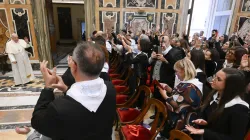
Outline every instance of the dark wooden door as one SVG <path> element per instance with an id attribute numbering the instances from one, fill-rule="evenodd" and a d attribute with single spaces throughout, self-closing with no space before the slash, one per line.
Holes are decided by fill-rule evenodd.
<path id="1" fill-rule="evenodd" d="M 71 13 L 71 9 L 69 8 L 59 7 L 57 8 L 58 14 L 59 29 L 60 35 L 60 39 L 72 39 L 72 26 Z"/>

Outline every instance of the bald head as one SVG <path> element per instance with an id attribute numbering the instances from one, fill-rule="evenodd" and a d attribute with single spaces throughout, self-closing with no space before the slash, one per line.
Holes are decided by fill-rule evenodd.
<path id="1" fill-rule="evenodd" d="M 73 53 L 73 57 L 77 64 L 79 69 L 79 72 L 90 77 L 98 77 L 103 67 L 105 61 L 105 57 L 103 51 L 102 51 L 100 46 L 91 42 L 80 42 L 74 50 Z"/>
<path id="2" fill-rule="evenodd" d="M 162 48 L 163 51 L 167 49 L 166 48 L 170 46 L 170 44 L 169 37 L 167 36 L 161 36 L 160 39 L 160 44 Z"/>
<path id="3" fill-rule="evenodd" d="M 16 33 L 12 33 L 11 35 L 11 39 L 15 42 L 17 43 L 19 39 L 17 34 Z"/>

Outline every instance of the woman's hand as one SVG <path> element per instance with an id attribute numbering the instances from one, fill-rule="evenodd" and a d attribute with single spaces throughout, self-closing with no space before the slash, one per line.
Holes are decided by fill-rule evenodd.
<path id="1" fill-rule="evenodd" d="M 160 83 L 163 88 L 169 93 L 173 92 L 172 91 L 172 89 L 168 84 L 162 83 Z"/>
<path id="2" fill-rule="evenodd" d="M 193 120 L 192 122 L 199 125 L 207 125 L 208 124 L 207 121 L 206 121 L 202 119 L 195 119 L 197 120 Z"/>
<path id="3" fill-rule="evenodd" d="M 192 126 L 188 125 L 186 125 L 185 128 L 189 131 L 190 131 L 191 134 L 195 134 L 202 135 L 204 134 L 204 129 L 197 129 Z"/>
<path id="4" fill-rule="evenodd" d="M 167 91 L 158 86 L 157 87 L 160 93 L 165 100 L 169 98 L 167 95 Z"/>

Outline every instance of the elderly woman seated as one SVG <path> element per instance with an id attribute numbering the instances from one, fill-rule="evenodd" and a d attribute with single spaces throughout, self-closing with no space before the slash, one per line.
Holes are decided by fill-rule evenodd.
<path id="1" fill-rule="evenodd" d="M 174 89 L 165 84 L 161 84 L 161 87 L 158 87 L 159 90 L 162 96 L 165 100 L 168 108 L 168 119 L 167 124 L 166 124 L 164 129 L 161 134 L 162 136 L 169 137 L 169 131 L 174 128 L 179 129 L 184 129 L 185 124 L 189 123 L 193 117 L 191 112 L 194 112 L 200 107 L 202 98 L 202 89 L 203 85 L 199 80 L 195 78 L 196 76 L 196 72 L 195 68 L 193 64 L 188 58 L 184 58 L 184 59 L 177 61 L 174 66 L 174 70 L 176 71 L 176 74 L 180 82 Z"/>

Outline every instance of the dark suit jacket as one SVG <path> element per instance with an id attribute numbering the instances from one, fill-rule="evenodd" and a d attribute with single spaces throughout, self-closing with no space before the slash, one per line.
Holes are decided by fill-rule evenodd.
<path id="1" fill-rule="evenodd" d="M 36 105 L 34 110 L 32 119 L 31 121 L 32 127 L 40 133 L 53 139 L 54 140 L 111 140 L 112 131 L 113 123 L 115 118 L 116 108 L 116 92 L 111 82 L 104 82 L 107 86 L 107 93 L 103 101 L 96 112 L 91 112 L 74 99 L 67 95 L 60 98 L 56 99 L 54 97 L 53 91 L 46 89 L 42 90 L 41 94 Z"/>
<path id="2" fill-rule="evenodd" d="M 161 83 L 165 83 L 169 85 L 169 86 L 173 88 L 175 79 L 175 72 L 173 68 L 174 64 L 179 60 L 182 59 L 182 54 L 180 50 L 173 48 L 165 55 L 164 54 L 165 59 L 170 63 L 167 63 L 163 62 L 160 69 L 160 81 Z M 152 66 L 151 75 L 151 79 L 153 74 L 155 63 L 156 65 L 156 61 L 155 61 L 151 64 Z"/>
<path id="3" fill-rule="evenodd" d="M 133 59 L 133 55 L 132 53 L 128 53 L 126 56 L 125 62 L 126 61 L 130 64 L 134 64 L 134 68 L 133 69 L 135 73 L 135 74 L 138 78 L 147 77 L 147 68 L 149 64 L 148 63 L 148 58 L 146 54 L 142 53 L 141 53 L 134 58 Z"/>

